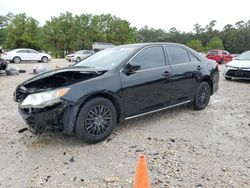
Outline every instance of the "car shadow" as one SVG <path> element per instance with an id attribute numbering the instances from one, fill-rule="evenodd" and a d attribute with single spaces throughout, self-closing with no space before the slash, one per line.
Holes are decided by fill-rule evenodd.
<path id="1" fill-rule="evenodd" d="M 121 134 L 122 136 L 123 131 L 127 130 L 128 129 L 136 129 L 142 126 L 152 126 L 152 124 L 156 121 L 160 119 L 165 119 L 169 117 L 173 117 L 173 115 L 178 117 L 178 114 L 182 113 L 185 111 L 191 110 L 193 106 L 192 104 L 186 104 L 181 106 L 172 108 L 172 109 L 165 110 L 147 115 L 132 119 L 124 121 L 125 122 L 118 123 L 116 128 L 109 138 L 108 138 L 102 142 L 95 144 L 98 145 L 104 144 L 111 141 L 115 138 L 117 134 Z M 51 130 L 49 131 L 39 135 L 34 135 L 28 131 L 23 134 L 22 137 L 25 137 L 25 143 L 29 148 L 33 148 L 37 149 L 45 147 L 51 145 L 57 145 L 69 147 L 78 147 L 76 146 L 82 147 L 92 145 L 85 142 L 81 139 L 74 135 L 70 136 L 65 136 L 61 133 L 57 131 L 53 131 Z"/>

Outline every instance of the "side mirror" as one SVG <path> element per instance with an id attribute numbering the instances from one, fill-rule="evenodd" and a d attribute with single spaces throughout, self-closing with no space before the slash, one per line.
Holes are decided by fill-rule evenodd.
<path id="1" fill-rule="evenodd" d="M 140 69 L 140 65 L 136 63 L 132 62 L 129 62 L 125 68 L 125 74 L 128 75 L 134 74 L 136 71 Z"/>

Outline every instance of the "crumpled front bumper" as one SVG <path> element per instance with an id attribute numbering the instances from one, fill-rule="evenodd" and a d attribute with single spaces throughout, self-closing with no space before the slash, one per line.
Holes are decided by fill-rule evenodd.
<path id="1" fill-rule="evenodd" d="M 62 103 L 58 103 L 51 106 L 50 106 L 43 108 L 21 108 L 21 106 L 18 107 L 20 113 L 23 118 L 28 126 L 29 129 L 32 133 L 37 134 L 41 133 L 48 129 L 60 129 L 62 128 L 64 112 L 67 107 L 68 106 Z"/>

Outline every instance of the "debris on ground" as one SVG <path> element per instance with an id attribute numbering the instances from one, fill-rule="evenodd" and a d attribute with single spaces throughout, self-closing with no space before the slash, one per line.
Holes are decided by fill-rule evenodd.
<path id="1" fill-rule="evenodd" d="M 39 74 L 45 72 L 49 71 L 47 70 L 49 69 L 42 65 L 37 65 L 33 67 L 33 73 L 35 74 Z"/>

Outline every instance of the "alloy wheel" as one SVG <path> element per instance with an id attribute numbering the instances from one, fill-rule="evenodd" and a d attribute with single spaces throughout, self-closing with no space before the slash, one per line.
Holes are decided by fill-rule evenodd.
<path id="1" fill-rule="evenodd" d="M 198 101 L 201 106 L 206 105 L 208 102 L 210 94 L 209 93 L 210 91 L 208 87 L 206 86 L 208 85 L 203 85 L 200 89 L 198 93 Z"/>
<path id="2" fill-rule="evenodd" d="M 96 105 L 98 106 L 94 106 L 91 110 L 90 109 L 85 119 L 85 128 L 88 133 L 89 134 L 93 136 L 99 136 L 105 133 L 110 126 L 111 126 L 112 120 L 112 113 L 110 109 L 105 105 Z"/>

